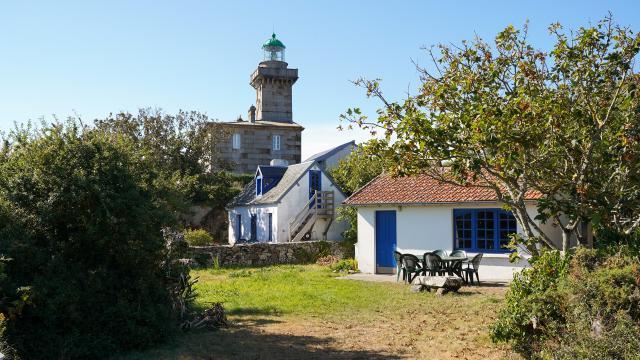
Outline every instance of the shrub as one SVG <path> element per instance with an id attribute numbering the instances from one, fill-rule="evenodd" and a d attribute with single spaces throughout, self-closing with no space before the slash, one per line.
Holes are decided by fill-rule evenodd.
<path id="1" fill-rule="evenodd" d="M 190 319 L 194 314 L 196 293 L 194 286 L 199 279 L 191 279 L 189 272 L 189 264 L 182 261 L 187 253 L 188 247 L 183 233 L 178 232 L 166 227 L 163 231 L 163 236 L 165 241 L 164 258 L 161 264 L 161 268 L 165 276 L 167 287 L 170 297 L 172 307 L 178 318 L 182 323 L 183 329 L 185 323 L 189 323 Z"/>
<path id="2" fill-rule="evenodd" d="M 293 255 L 297 263 L 304 264 L 315 263 L 318 259 L 326 257 L 331 255 L 332 251 L 332 246 L 328 241 L 320 240 L 313 246 L 309 250 L 299 247 L 293 249 Z"/>
<path id="3" fill-rule="evenodd" d="M 563 331 L 558 334 L 557 338 L 545 345 L 545 353 L 551 353 L 561 359 L 600 359 L 604 358 L 621 359 L 637 358 L 640 353 L 640 274 L 638 258 L 620 254 L 612 255 L 599 255 L 596 250 L 580 249 L 573 258 L 568 276 L 561 283 L 559 290 L 566 303 L 564 310 L 566 321 Z"/>
<path id="4" fill-rule="evenodd" d="M 515 350 L 526 355 L 539 351 L 542 343 L 556 333 L 558 325 L 563 323 L 564 319 L 561 309 L 562 300 L 559 298 L 557 289 L 559 280 L 566 274 L 568 267 L 568 261 L 557 251 L 549 251 L 542 254 L 537 260 L 532 263 L 532 267 L 515 275 L 505 298 L 505 307 L 500 311 L 498 319 L 491 330 L 491 338 L 495 341 L 511 341 Z"/>
<path id="5" fill-rule="evenodd" d="M 317 257 L 317 255 L 306 250 L 302 248 L 294 248 L 293 253 L 293 255 L 297 263 L 303 264 L 312 263 L 316 261 Z"/>
<path id="6" fill-rule="evenodd" d="M 206 230 L 202 229 L 196 229 L 192 230 L 185 230 L 184 235 L 185 239 L 190 246 L 204 246 L 213 244 L 213 238 Z"/>
<path id="7" fill-rule="evenodd" d="M 640 256 L 640 230 L 637 230 L 629 234 L 621 234 L 610 229 L 602 228 L 597 228 L 594 237 L 594 244 L 601 253 L 612 255 L 619 252 L 633 256 Z"/>
<path id="8" fill-rule="evenodd" d="M 313 260 L 317 260 L 318 258 L 327 256 L 331 255 L 331 245 L 328 241 L 322 240 L 317 242 L 317 247 L 315 255 L 314 253 L 315 259 Z"/>
<path id="9" fill-rule="evenodd" d="M 145 347 L 167 337 L 175 323 L 166 279 L 160 266 L 164 258 L 164 240 L 160 229 L 173 217 L 162 205 L 161 193 L 156 186 L 154 172 L 143 164 L 126 140 L 82 128 L 79 124 L 56 125 L 33 133 L 21 132 L 6 141 L 0 157 L 0 253 L 12 259 L 5 267 L 6 278 L 2 287 L 2 299 L 10 303 L 24 295 L 21 289 L 28 287 L 29 299 L 19 313 L 3 311 L 4 315 L 11 314 L 6 324 L 6 340 L 26 359 L 64 358 L 68 359 L 101 358 L 108 354 L 128 349 Z"/>
<path id="10" fill-rule="evenodd" d="M 491 331 L 493 341 L 506 341 L 511 343 L 515 350 L 527 358 L 584 359 L 618 358 L 623 359 L 632 358 L 640 352 L 640 274 L 638 258 L 620 253 L 609 255 L 610 251 L 602 252 L 580 248 L 570 257 L 563 258 L 558 252 L 547 252 L 531 264 L 533 268 L 525 270 L 514 278 L 506 297 L 506 303 Z"/>
<path id="11" fill-rule="evenodd" d="M 330 264 L 330 269 L 335 272 L 345 272 L 352 271 L 354 272 L 358 270 L 358 265 L 356 260 L 352 258 L 348 258 L 350 259 L 343 259 L 331 265 Z"/>

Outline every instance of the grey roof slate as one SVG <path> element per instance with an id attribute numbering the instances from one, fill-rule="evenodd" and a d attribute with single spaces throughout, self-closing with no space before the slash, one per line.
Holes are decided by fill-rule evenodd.
<path id="1" fill-rule="evenodd" d="M 343 149 L 348 146 L 355 146 L 355 140 L 351 141 L 333 148 L 313 155 L 304 161 L 321 161 L 325 160 Z"/>
<path id="2" fill-rule="evenodd" d="M 258 205 L 265 205 L 277 203 L 299 180 L 315 163 L 315 161 L 307 161 L 302 163 L 288 166 L 284 174 L 279 182 L 276 186 L 260 197 L 256 197 L 255 192 L 255 179 L 245 186 L 239 195 L 234 198 L 228 205 L 228 207 Z"/>
<path id="3" fill-rule="evenodd" d="M 228 208 L 236 206 L 241 206 L 247 204 L 252 201 L 255 197 L 255 190 L 256 182 L 254 177 L 241 191 L 236 197 L 232 199 L 230 203 L 226 205 Z"/>

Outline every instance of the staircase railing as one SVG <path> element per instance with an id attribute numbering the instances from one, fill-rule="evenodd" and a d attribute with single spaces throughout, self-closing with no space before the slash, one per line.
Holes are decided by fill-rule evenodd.
<path id="1" fill-rule="evenodd" d="M 297 215 L 292 218 L 289 222 L 289 241 L 299 241 L 308 232 L 309 232 L 317 220 L 318 217 L 332 217 L 334 209 L 334 196 L 333 191 L 316 191 L 313 195 Z"/>
<path id="2" fill-rule="evenodd" d="M 292 242 L 297 236 L 301 231 L 300 227 L 304 225 L 303 223 L 307 222 L 313 219 L 309 219 L 309 215 L 313 214 L 315 218 L 317 215 L 318 193 L 317 190 L 314 194 L 304 206 L 300 212 L 293 218 L 289 222 L 289 241 Z"/>

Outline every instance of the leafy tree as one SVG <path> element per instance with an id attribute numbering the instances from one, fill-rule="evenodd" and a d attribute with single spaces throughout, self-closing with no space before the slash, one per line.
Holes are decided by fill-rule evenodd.
<path id="1" fill-rule="evenodd" d="M 384 168 L 383 159 L 369 150 L 376 140 L 371 140 L 368 144 L 360 145 L 354 149 L 348 157 L 342 160 L 333 168 L 329 169 L 329 172 L 338 187 L 348 196 L 352 195 L 356 191 L 381 174 Z M 357 241 L 357 212 L 355 208 L 350 206 L 337 208 L 337 219 L 341 221 L 346 221 L 351 225 L 343 234 L 345 240 L 354 243 Z"/>
<path id="2" fill-rule="evenodd" d="M 384 105 L 375 121 L 370 121 L 357 109 L 348 109 L 343 119 L 366 129 L 383 132 L 383 140 L 375 143 L 376 149 L 386 160 L 392 173 L 398 175 L 424 173 L 448 183 L 489 188 L 513 212 L 529 241 L 541 241 L 549 247 L 567 250 L 572 235 L 584 244 L 586 237 L 583 224 L 589 223 L 629 234 L 640 227 L 640 137 L 640 78 L 633 65 L 640 47 L 640 37 L 627 28 L 617 26 L 610 15 L 595 25 L 567 33 L 558 23 L 548 28 L 556 43 L 551 52 L 536 50 L 527 40 L 527 26 L 520 30 L 510 26 L 498 34 L 491 45 L 479 38 L 456 45 L 441 45 L 429 51 L 434 61 L 431 68 L 420 68 L 422 83 L 418 93 L 399 103 L 386 100 L 378 80 L 359 79 L 356 83 L 366 88 L 367 95 L 380 99 Z M 563 245 L 555 244 L 526 210 L 526 195 L 534 191 L 541 193 L 542 199 L 538 204 L 539 220 L 555 222 L 563 231 Z"/>
<path id="3" fill-rule="evenodd" d="M 370 150 L 376 140 L 372 140 L 367 143 L 359 145 L 353 150 L 349 156 L 342 160 L 334 167 L 328 170 L 330 174 L 336 183 L 345 194 L 349 196 L 368 183 L 383 172 L 384 167 L 383 159 Z"/>
<path id="4" fill-rule="evenodd" d="M 132 142 L 136 151 L 148 166 L 154 169 L 157 176 L 154 180 L 161 186 L 177 189 L 178 198 L 168 199 L 167 205 L 184 212 L 188 206 L 195 204 L 204 204 L 221 210 L 238 192 L 234 187 L 237 178 L 227 172 L 232 166 L 219 156 L 217 146 L 229 136 L 219 124 L 210 120 L 204 113 L 180 111 L 175 115 L 167 114 L 159 110 L 140 109 L 137 114 L 125 113 L 111 114 L 103 119 L 96 119 L 94 123 L 97 131 L 124 136 Z"/>
<path id="5" fill-rule="evenodd" d="M 0 153 L 0 253 L 8 259 L 4 269 L 6 276 L 2 282 L 2 310 L 7 322 L 6 337 L 23 358 L 34 359 L 55 358 L 100 358 L 113 352 L 145 346 L 165 338 L 172 326 L 174 318 L 166 280 L 160 266 L 164 257 L 164 242 L 160 229 L 175 217 L 163 204 L 168 190 L 157 186 L 155 168 L 139 156 L 134 143 L 125 137 L 83 127 L 77 122 L 72 121 L 66 124 L 55 124 L 38 130 L 26 129 L 16 131 L 6 138 Z M 19 311 L 6 304 L 16 304 L 15 300 L 23 299 Z"/>

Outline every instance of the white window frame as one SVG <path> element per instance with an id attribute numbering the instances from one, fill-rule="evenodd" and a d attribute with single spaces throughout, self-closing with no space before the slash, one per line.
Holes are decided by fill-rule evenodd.
<path id="1" fill-rule="evenodd" d="M 272 138 L 272 150 L 277 151 L 279 151 L 281 148 L 281 136 L 279 135 L 273 135 Z"/>
<path id="2" fill-rule="evenodd" d="M 240 149 L 241 147 L 241 134 L 239 133 L 234 133 L 232 136 L 232 148 L 235 149 Z"/>

